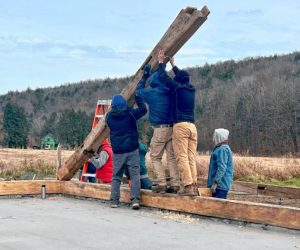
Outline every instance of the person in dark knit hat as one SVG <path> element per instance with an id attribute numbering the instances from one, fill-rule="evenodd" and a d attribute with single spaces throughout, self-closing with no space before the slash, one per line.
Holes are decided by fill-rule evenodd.
<path id="1" fill-rule="evenodd" d="M 112 97 L 111 110 L 106 117 L 106 123 L 110 130 L 110 137 L 113 154 L 113 175 L 112 180 L 111 195 L 110 199 L 112 208 L 118 208 L 120 196 L 120 186 L 124 171 L 127 167 L 132 182 L 131 189 L 131 205 L 133 209 L 138 209 L 140 201 L 140 168 L 138 132 L 136 123 L 138 119 L 145 115 L 147 111 L 146 106 L 139 97 L 136 96 L 135 100 L 138 107 L 134 109 L 130 108 L 122 95 L 116 95 Z"/>

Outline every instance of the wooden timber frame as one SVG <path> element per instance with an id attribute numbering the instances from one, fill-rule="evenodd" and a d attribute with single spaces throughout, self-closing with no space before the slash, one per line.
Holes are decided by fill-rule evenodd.
<path id="1" fill-rule="evenodd" d="M 291 207 L 249 202 L 217 199 L 209 197 L 198 197 L 181 196 L 170 194 L 156 194 L 146 190 L 142 190 L 141 205 L 151 207 L 212 217 L 224 218 L 229 219 L 248 222 L 266 224 L 286 228 L 300 230 L 300 208 Z M 46 180 L 44 181 L 16 181 L 0 182 L 0 196 L 31 195 L 37 195 L 41 194 L 41 186 L 46 185 L 46 194 L 61 194 L 70 196 L 92 198 L 104 200 L 109 200 L 110 194 L 110 185 L 100 184 L 84 183 L 76 181 L 68 181 Z M 130 203 L 130 189 L 127 187 L 121 187 L 121 202 Z M 287 191 L 288 187 L 282 189 Z M 276 188 L 280 191 L 280 186 Z M 299 195 L 300 188 L 297 189 Z"/>
<path id="2" fill-rule="evenodd" d="M 167 56 L 174 56 L 179 50 L 206 20 L 210 12 L 208 8 L 205 5 L 200 11 L 197 8 L 189 7 L 182 9 L 161 39 L 141 66 L 128 84 L 121 93 L 128 102 L 129 106 L 133 106 L 134 104 L 135 89 L 137 84 L 143 75 L 143 66 L 149 63 L 154 70 L 158 66 L 157 55 L 160 49 L 164 49 Z M 70 180 L 78 170 L 87 160 L 88 156 L 84 154 L 84 150 L 92 150 L 96 151 L 109 134 L 109 130 L 106 126 L 103 118 L 92 131 L 88 135 L 84 141 L 69 158 L 64 163 L 58 171 L 57 176 L 59 180 Z"/>

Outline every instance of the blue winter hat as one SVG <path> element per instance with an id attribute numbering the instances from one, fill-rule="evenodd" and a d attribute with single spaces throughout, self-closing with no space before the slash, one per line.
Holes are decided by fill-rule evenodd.
<path id="1" fill-rule="evenodd" d="M 182 84 L 188 84 L 189 82 L 189 75 L 187 71 L 183 70 L 179 70 L 178 72 L 177 70 L 176 76 L 175 74 L 174 80 Z"/>
<path id="2" fill-rule="evenodd" d="M 112 108 L 119 107 L 127 107 L 127 102 L 122 95 L 118 94 L 113 96 L 111 104 Z"/>
<path id="3" fill-rule="evenodd" d="M 157 72 L 155 72 L 149 77 L 148 82 L 152 88 L 159 86 L 161 83 L 159 79 L 159 73 Z"/>

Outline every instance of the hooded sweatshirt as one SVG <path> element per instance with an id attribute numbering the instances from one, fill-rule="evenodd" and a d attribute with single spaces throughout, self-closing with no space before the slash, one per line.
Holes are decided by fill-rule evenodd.
<path id="1" fill-rule="evenodd" d="M 139 108 L 133 109 L 128 107 L 127 102 L 121 95 L 116 95 L 112 98 L 111 111 L 107 114 L 106 119 L 106 123 L 110 130 L 110 137 L 112 149 L 114 153 L 119 154 L 131 152 L 139 148 L 138 135 L 136 121 L 146 114 L 147 110 L 145 105 L 140 98 L 136 97 L 136 103 Z"/>
<path id="2" fill-rule="evenodd" d="M 146 79 L 143 77 L 137 85 L 136 91 L 136 95 L 143 99 L 149 106 L 149 118 L 151 125 L 155 126 L 165 124 L 173 124 L 174 121 L 172 103 L 172 94 L 169 88 L 160 83 L 158 71 L 149 76 L 148 82 L 150 86 L 149 88 L 145 88 Z"/>

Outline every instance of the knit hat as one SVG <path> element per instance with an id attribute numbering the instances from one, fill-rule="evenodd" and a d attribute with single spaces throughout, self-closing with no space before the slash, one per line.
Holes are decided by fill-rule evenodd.
<path id="1" fill-rule="evenodd" d="M 127 102 L 122 95 L 118 94 L 113 96 L 111 104 L 112 108 L 120 107 L 124 108 L 127 107 Z"/>
<path id="2" fill-rule="evenodd" d="M 188 84 L 189 82 L 189 75 L 187 71 L 183 70 L 178 70 L 174 78 L 174 80 L 182 84 Z"/>
<path id="3" fill-rule="evenodd" d="M 223 142 L 228 140 L 229 134 L 229 130 L 221 128 L 214 130 L 213 141 L 215 144 L 216 145 L 217 145 Z"/>

